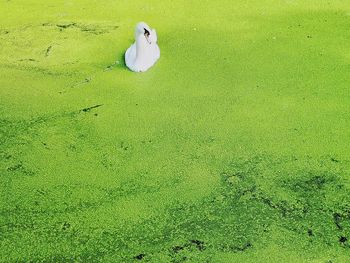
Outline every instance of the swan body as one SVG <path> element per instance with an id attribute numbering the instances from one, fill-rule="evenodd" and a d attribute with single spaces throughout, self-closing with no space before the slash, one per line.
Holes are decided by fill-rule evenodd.
<path id="1" fill-rule="evenodd" d="M 144 72 L 153 66 L 160 57 L 160 51 L 159 47 L 157 43 L 157 37 L 156 30 L 150 28 L 145 22 L 141 22 L 137 24 L 135 31 L 135 43 L 130 46 L 127 50 L 125 54 L 125 61 L 127 66 L 131 71 L 138 72 Z"/>

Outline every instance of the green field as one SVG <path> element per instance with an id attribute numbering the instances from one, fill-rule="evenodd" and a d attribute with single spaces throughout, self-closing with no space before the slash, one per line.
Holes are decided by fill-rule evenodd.
<path id="1" fill-rule="evenodd" d="M 350 261 L 350 2 L 337 0 L 225 0 L 219 1 L 121 0 L 0 0 L 0 262 L 239 262 L 279 262 L 345 263 Z M 123 55 L 133 41 L 134 27 L 140 20 L 157 29 L 161 58 L 153 68 L 145 73 L 133 73 L 126 68 Z"/>

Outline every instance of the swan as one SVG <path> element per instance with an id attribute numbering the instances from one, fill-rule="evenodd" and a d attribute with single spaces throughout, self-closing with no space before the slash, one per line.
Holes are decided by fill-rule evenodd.
<path id="1" fill-rule="evenodd" d="M 141 22 L 137 24 L 135 31 L 135 43 L 130 46 L 127 50 L 125 54 L 125 61 L 127 66 L 131 71 L 138 72 L 144 72 L 153 66 L 160 57 L 160 51 L 159 47 L 157 43 L 157 37 L 156 30 L 150 28 L 145 22 Z"/>

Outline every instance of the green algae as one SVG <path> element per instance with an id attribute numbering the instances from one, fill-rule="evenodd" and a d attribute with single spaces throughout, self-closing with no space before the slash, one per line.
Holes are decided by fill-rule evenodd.
<path id="1" fill-rule="evenodd" d="M 0 188 L 0 262 L 326 262 L 348 262 L 350 255 L 350 210 L 349 203 L 350 125 L 348 81 L 349 71 L 349 19 L 350 5 L 343 1 L 223 1 L 219 2 L 197 1 L 149 1 L 12 1 L 0 1 L 0 121 Z M 142 19 L 158 30 L 161 60 L 148 73 L 134 74 L 126 69 L 122 55 L 132 41 L 134 25 Z"/>

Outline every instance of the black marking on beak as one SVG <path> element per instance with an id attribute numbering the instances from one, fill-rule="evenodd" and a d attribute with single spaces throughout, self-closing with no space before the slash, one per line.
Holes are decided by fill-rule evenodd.
<path id="1" fill-rule="evenodd" d="M 150 32 L 146 29 L 144 27 L 144 34 L 147 38 L 148 37 L 150 36 Z"/>
<path id="2" fill-rule="evenodd" d="M 150 32 L 146 29 L 144 27 L 144 34 L 148 43 L 151 44 L 150 40 L 148 39 L 150 35 Z"/>

